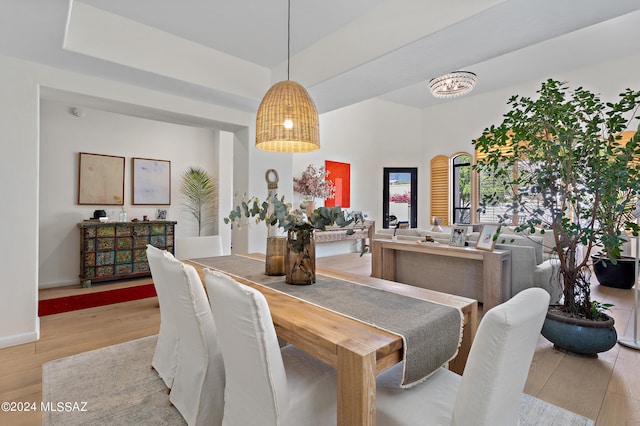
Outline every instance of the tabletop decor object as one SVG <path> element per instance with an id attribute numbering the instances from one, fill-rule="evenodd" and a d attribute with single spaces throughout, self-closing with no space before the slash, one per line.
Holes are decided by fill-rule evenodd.
<path id="1" fill-rule="evenodd" d="M 325 230 L 327 226 L 336 226 L 343 227 L 355 222 L 353 215 L 338 206 L 332 208 L 322 207 L 317 208 L 308 215 L 304 209 L 305 203 L 301 204 L 299 208 L 293 209 L 291 203 L 285 203 L 284 196 L 279 198 L 277 194 L 271 193 L 263 202 L 256 197 L 245 199 L 223 220 L 227 224 L 232 223 L 236 226 L 240 226 L 252 219 L 257 223 L 263 221 L 269 226 L 276 226 L 287 233 L 287 239 L 285 261 L 286 282 L 290 284 L 311 284 L 315 282 L 315 244 L 313 230 Z M 355 233 L 354 228 L 344 230 L 349 235 Z"/>
<path id="2" fill-rule="evenodd" d="M 335 191 L 335 187 L 331 181 L 327 179 L 329 172 L 322 166 L 318 168 L 310 163 L 300 177 L 293 177 L 293 190 L 297 193 L 302 194 L 306 202 L 305 206 L 307 214 L 310 215 L 315 209 L 315 198 L 326 198 L 330 199 L 334 197 Z"/>

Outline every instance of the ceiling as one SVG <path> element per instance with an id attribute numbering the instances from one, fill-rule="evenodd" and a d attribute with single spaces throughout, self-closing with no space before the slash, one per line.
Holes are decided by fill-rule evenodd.
<path id="1" fill-rule="evenodd" d="M 640 35 L 640 0 L 458 0 L 454 2 L 427 0 L 291 0 L 291 55 L 290 78 L 306 86 L 322 113 L 375 97 L 423 109 L 447 101 L 433 98 L 425 85 L 430 78 L 459 68 L 477 73 L 480 82 L 470 96 L 537 79 L 544 79 L 566 71 L 637 52 Z M 13 56 L 38 63 L 248 111 L 255 111 L 262 97 L 271 84 L 287 77 L 287 0 L 4 0 L 0 8 L 0 54 Z"/>

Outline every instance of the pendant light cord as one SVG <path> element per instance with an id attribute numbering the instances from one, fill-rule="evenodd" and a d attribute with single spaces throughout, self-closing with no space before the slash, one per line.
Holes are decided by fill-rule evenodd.
<path id="1" fill-rule="evenodd" d="M 287 37 L 287 80 L 291 79 L 290 78 L 290 43 L 291 11 L 291 0 L 288 0 L 288 16 Z"/>

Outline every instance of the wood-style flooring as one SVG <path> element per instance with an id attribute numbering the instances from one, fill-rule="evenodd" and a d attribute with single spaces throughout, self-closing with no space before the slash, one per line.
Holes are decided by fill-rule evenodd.
<path id="1" fill-rule="evenodd" d="M 42 317 L 40 321 L 41 337 L 39 341 L 0 350 L 0 401 L 36 402 L 38 407 L 42 397 L 42 364 L 51 360 L 155 334 L 159 328 L 159 311 L 157 297 Z M 545 338 L 540 337 L 525 389 L 526 393 L 596 420 L 598 426 L 640 425 L 640 352 L 619 345 L 595 358 L 582 358 L 558 352 Z M 616 329 L 621 337 L 633 337 L 633 321 L 634 299 L 632 290 L 621 290 L 593 285 L 593 298 L 601 302 L 614 304 L 611 313 L 616 321 Z M 370 274 L 370 255 L 361 256 L 354 254 L 317 258 L 319 266 L 366 275 Z M 60 289 L 45 289 L 40 292 L 41 299 L 141 284 L 141 279 L 130 282 L 99 284 L 87 289 L 75 286 Z M 39 412 L 8 413 L 0 411 L 0 426 L 41 425 L 41 416 Z"/>

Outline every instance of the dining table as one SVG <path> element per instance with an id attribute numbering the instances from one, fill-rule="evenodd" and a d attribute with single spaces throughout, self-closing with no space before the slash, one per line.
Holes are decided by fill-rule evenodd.
<path id="1" fill-rule="evenodd" d="M 196 269 L 204 284 L 204 270 L 208 268 L 215 269 L 227 274 L 237 281 L 260 291 L 267 301 L 278 337 L 335 368 L 337 373 L 337 425 L 375 425 L 376 375 L 402 361 L 406 354 L 406 341 L 403 336 L 349 314 L 340 313 L 299 297 L 294 296 L 264 284 L 274 282 L 274 277 L 254 273 L 249 275 L 238 272 L 239 268 L 229 268 L 228 265 L 245 265 L 248 258 L 255 262 L 264 262 L 264 254 L 256 254 L 224 256 L 219 258 L 204 258 L 184 260 Z M 348 284 L 381 290 L 390 295 L 399 295 L 457 309 L 461 312 L 461 333 L 455 357 L 448 362 L 448 367 L 461 375 L 478 325 L 478 304 L 475 300 L 372 277 L 354 274 L 328 268 L 317 268 L 317 276 L 332 279 L 333 285 Z M 280 277 L 283 284 L 285 277 Z"/>

